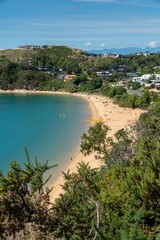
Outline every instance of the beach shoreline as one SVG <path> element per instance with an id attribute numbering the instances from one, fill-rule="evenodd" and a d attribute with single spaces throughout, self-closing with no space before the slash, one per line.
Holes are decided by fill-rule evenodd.
<path id="1" fill-rule="evenodd" d="M 48 94 L 65 95 L 83 98 L 84 100 L 88 101 L 89 107 L 90 112 L 91 110 L 91 118 L 89 121 L 92 126 L 97 120 L 101 119 L 104 124 L 108 125 L 111 130 L 109 131 L 108 136 L 113 136 L 118 130 L 123 128 L 127 128 L 128 125 L 132 124 L 137 121 L 141 113 L 145 111 L 138 109 L 122 108 L 115 104 L 114 104 L 112 100 L 104 96 L 97 95 L 93 94 L 94 95 L 79 93 L 56 92 L 48 91 L 32 91 L 22 90 L 4 91 L 0 90 L 0 93 L 4 93 L 27 94 Z M 71 156 L 71 160 L 65 170 L 64 169 L 60 170 L 66 173 L 69 169 L 70 173 L 78 171 L 77 170 L 78 163 L 82 162 L 88 163 L 91 168 L 99 168 L 103 163 L 99 160 L 95 159 L 94 154 L 88 156 L 84 156 L 76 146 L 76 153 Z M 53 189 L 50 195 L 51 202 L 54 202 L 56 198 L 58 198 L 63 191 L 62 186 L 64 182 L 63 174 L 61 173 L 58 178 L 51 183 Z M 53 172 L 54 175 L 54 169 Z"/>
<path id="2" fill-rule="evenodd" d="M 93 95 L 77 93 L 74 93 L 73 96 L 81 97 L 87 100 L 89 104 L 89 109 L 90 107 L 92 117 L 91 121 L 91 125 L 95 123 L 97 119 L 102 119 L 103 123 L 109 126 L 111 130 L 109 131 L 108 136 L 113 136 L 118 130 L 123 128 L 127 128 L 128 125 L 133 124 L 137 121 L 139 117 L 144 111 L 139 109 L 122 108 L 112 102 L 112 100 L 106 97 L 98 95 Z M 99 168 L 103 163 L 95 158 L 94 154 L 88 155 L 90 156 L 84 156 L 80 151 L 75 154 L 70 163 L 64 172 L 70 171 L 70 173 L 75 172 L 77 171 L 77 167 L 80 162 L 88 163 L 91 168 Z M 62 186 L 64 183 L 63 173 L 52 185 L 53 189 L 50 196 L 51 197 L 51 201 L 54 202 L 56 198 L 58 198 L 63 191 Z"/>

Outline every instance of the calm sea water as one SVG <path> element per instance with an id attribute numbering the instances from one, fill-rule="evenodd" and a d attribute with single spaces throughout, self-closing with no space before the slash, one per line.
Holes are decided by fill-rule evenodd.
<path id="1" fill-rule="evenodd" d="M 85 130 L 87 132 L 88 127 L 84 120 L 90 118 L 90 114 L 87 102 L 80 98 L 68 96 L 48 95 L 28 95 L 6 94 L 0 94 L 0 169 L 5 173 L 9 168 L 9 162 L 15 160 L 21 163 L 24 163 L 26 159 L 24 148 L 26 146 L 32 161 L 37 157 L 38 160 L 42 162 L 48 160 L 50 164 L 58 163 L 59 167 L 54 170 L 55 174 L 66 164 L 70 161 L 76 148 L 80 143 L 80 138 Z"/>

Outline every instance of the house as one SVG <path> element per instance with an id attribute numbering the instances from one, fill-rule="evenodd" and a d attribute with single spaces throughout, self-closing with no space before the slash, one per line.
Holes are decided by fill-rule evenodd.
<path id="1" fill-rule="evenodd" d="M 141 77 L 137 77 L 139 76 L 135 77 L 135 76 L 131 78 L 131 81 L 136 82 L 141 82 Z"/>
<path id="2" fill-rule="evenodd" d="M 57 78 L 60 79 L 64 79 L 65 78 L 65 74 L 63 73 L 61 73 L 57 75 Z"/>
<path id="3" fill-rule="evenodd" d="M 134 54 L 137 56 L 142 56 L 143 54 L 143 52 L 138 52 Z"/>
<path id="4" fill-rule="evenodd" d="M 49 73 L 54 74 L 63 74 L 63 70 L 62 69 L 58 69 L 53 67 L 47 66 L 42 66 L 37 68 L 39 69 L 37 70 L 41 70 L 40 71 Z"/>
<path id="5" fill-rule="evenodd" d="M 20 49 L 25 50 L 37 50 L 41 49 L 41 46 L 37 45 L 25 45 L 23 46 L 19 46 Z"/>
<path id="6" fill-rule="evenodd" d="M 119 58 L 120 54 L 106 53 L 105 52 L 102 56 L 102 58 Z"/>
<path id="7" fill-rule="evenodd" d="M 105 71 L 101 72 L 96 72 L 97 76 L 108 77 L 112 75 L 112 73 L 111 75 L 108 71 Z"/>
<path id="8" fill-rule="evenodd" d="M 155 74 L 156 78 L 156 80 L 160 80 L 160 74 Z"/>
<path id="9" fill-rule="evenodd" d="M 143 56 L 150 56 L 151 55 L 150 51 L 145 51 L 147 52 L 143 52 Z"/>
<path id="10" fill-rule="evenodd" d="M 141 83 L 142 86 L 147 80 L 149 80 L 150 77 L 151 79 L 152 74 L 146 74 L 140 77 L 136 76 L 138 77 L 132 77 L 131 80 L 133 82 L 137 82 Z"/>
<path id="11" fill-rule="evenodd" d="M 97 76 L 103 76 L 103 72 L 98 71 L 97 73 L 96 71 Z"/>
<path id="12" fill-rule="evenodd" d="M 139 76 L 139 72 L 129 72 L 125 74 L 127 75 L 125 76 L 130 77 L 138 77 Z"/>
<path id="13" fill-rule="evenodd" d="M 119 65 L 113 65 L 109 67 L 108 70 L 113 71 L 117 71 L 119 69 Z"/>
<path id="14" fill-rule="evenodd" d="M 119 67 L 117 71 L 120 72 L 128 72 L 129 71 L 129 67 L 124 65 L 119 65 Z"/>
<path id="15" fill-rule="evenodd" d="M 152 76 L 153 78 L 153 74 L 145 74 L 140 77 L 137 76 L 136 78 L 136 76 L 131 78 L 132 81 L 135 82 L 140 82 L 142 86 L 144 84 L 145 84 L 147 80 L 149 80 Z"/>
<path id="16" fill-rule="evenodd" d="M 153 84 L 154 84 L 156 89 L 159 90 L 160 90 L 160 74 L 155 74 L 154 77 L 155 75 L 155 79 L 153 80 L 151 80 Z"/>
<path id="17" fill-rule="evenodd" d="M 140 84 L 146 86 L 144 87 L 149 87 L 154 84 L 156 89 L 160 90 L 160 74 L 145 74 L 140 77 L 132 77 L 131 80 L 133 82 L 139 82 Z"/>
<path id="18" fill-rule="evenodd" d="M 45 72 L 54 72 L 54 68 L 53 67 L 49 67 L 41 66 L 43 67 L 38 67 L 39 70 Z"/>
<path id="19" fill-rule="evenodd" d="M 153 70 L 156 70 L 160 68 L 160 66 L 157 66 L 153 67 Z"/>
<path id="20" fill-rule="evenodd" d="M 73 74 L 69 74 L 65 76 L 64 81 L 67 82 L 72 80 L 77 76 Z"/>
<path id="21" fill-rule="evenodd" d="M 154 76 L 152 75 L 154 74 L 145 74 L 141 76 L 141 80 L 145 80 L 144 81 L 149 79 Z"/>
<path id="22" fill-rule="evenodd" d="M 158 90 L 160 90 L 160 80 L 157 80 L 153 83 L 155 84 L 155 88 Z"/>
<path id="23" fill-rule="evenodd" d="M 22 45 L 24 46 L 19 46 L 18 49 L 25 50 L 34 50 L 45 49 L 53 47 L 53 45 Z"/>

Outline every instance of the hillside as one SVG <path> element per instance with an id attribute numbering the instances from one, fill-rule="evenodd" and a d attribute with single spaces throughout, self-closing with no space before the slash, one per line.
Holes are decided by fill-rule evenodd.
<path id="1" fill-rule="evenodd" d="M 0 50 L 0 57 L 4 56 L 11 61 L 17 62 L 18 61 L 22 59 L 29 58 L 34 58 L 35 55 L 39 53 L 40 54 L 49 54 L 53 56 L 54 55 L 59 55 L 60 57 L 63 56 L 63 57 L 71 55 L 79 55 L 84 52 L 83 51 L 78 49 L 72 49 L 68 47 L 62 46 L 54 46 L 48 49 L 37 50 L 27 49 L 14 49 Z"/>
<path id="2" fill-rule="evenodd" d="M 158 81 L 160 69 L 160 56 L 159 54 L 152 56 L 139 56 L 135 55 L 125 56 L 121 56 L 116 58 L 91 55 L 79 49 L 74 49 L 64 46 L 53 46 L 46 48 L 37 50 L 27 49 L 28 50 L 23 49 L 7 50 L 0 51 L 0 90 L 7 90 L 21 89 L 30 90 L 40 90 L 76 92 L 99 93 L 114 98 L 114 101 L 124 107 L 130 107 L 134 108 L 138 107 L 142 108 L 146 108 L 151 101 L 156 101 L 160 96 L 146 93 L 145 84 L 150 87 L 154 87 L 154 83 L 151 82 L 156 75 L 158 87 L 160 85 Z M 145 83 L 136 82 L 138 81 L 133 78 L 140 79 L 142 75 L 149 76 Z M 129 89 L 137 90 L 134 95 L 131 96 Z M 141 94 L 145 95 L 140 97 Z"/>

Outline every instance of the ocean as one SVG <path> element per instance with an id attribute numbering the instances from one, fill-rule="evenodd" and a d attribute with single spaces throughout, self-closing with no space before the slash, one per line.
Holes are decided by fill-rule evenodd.
<path id="1" fill-rule="evenodd" d="M 30 157 L 31 162 L 34 162 L 36 156 L 38 161 L 42 162 L 49 161 L 49 164 L 59 164 L 52 173 L 56 176 L 60 170 L 69 164 L 73 155 L 80 145 L 80 140 L 83 133 L 86 132 L 89 126 L 85 120 L 89 119 L 91 115 L 87 101 L 77 97 L 64 95 L 18 94 L 0 94 L 0 168 L 4 174 L 9 170 L 9 162 L 16 160 L 18 162 L 23 165 L 26 160 L 26 157 L 24 149 L 26 146 Z"/>

